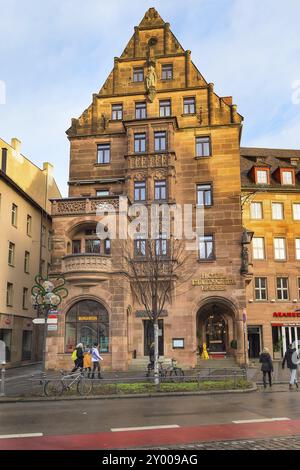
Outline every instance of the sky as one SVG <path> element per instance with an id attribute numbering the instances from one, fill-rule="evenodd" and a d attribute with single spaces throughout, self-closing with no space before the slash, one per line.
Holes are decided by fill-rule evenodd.
<path id="1" fill-rule="evenodd" d="M 128 41 L 148 8 L 155 7 L 165 21 L 171 23 L 171 29 L 183 47 L 192 51 L 192 59 L 207 81 L 215 83 L 215 91 L 220 96 L 232 96 L 240 114 L 244 116 L 242 145 L 300 149 L 300 0 L 202 0 L 108 0 L 0 0 L 0 136 L 9 143 L 12 136 L 22 140 L 22 153 L 42 168 L 43 161 L 49 161 L 55 166 L 55 177 L 63 196 L 67 196 L 67 186 L 69 166 L 69 142 L 65 133 L 70 126 L 71 118 L 80 116 L 91 102 L 92 94 L 98 92 L 113 67 L 113 57 L 121 55 Z"/>

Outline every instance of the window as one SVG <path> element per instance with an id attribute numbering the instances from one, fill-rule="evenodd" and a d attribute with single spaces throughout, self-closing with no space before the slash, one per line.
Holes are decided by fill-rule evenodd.
<path id="1" fill-rule="evenodd" d="M 213 236 L 209 235 L 203 237 L 199 237 L 199 259 L 202 261 L 213 260 L 214 258 L 214 245 Z"/>
<path id="2" fill-rule="evenodd" d="M 300 220 L 300 203 L 294 203 L 293 206 L 293 216 L 294 220 Z"/>
<path id="3" fill-rule="evenodd" d="M 100 254 L 100 247 L 101 241 L 98 239 L 86 239 L 85 242 L 85 253 L 92 254 Z"/>
<path id="4" fill-rule="evenodd" d="M 154 135 L 154 143 L 155 151 L 165 151 L 167 148 L 167 134 L 164 130 L 163 132 L 155 132 Z"/>
<path id="5" fill-rule="evenodd" d="M 112 120 L 122 120 L 123 116 L 123 105 L 121 104 L 113 104 L 112 107 Z"/>
<path id="6" fill-rule="evenodd" d="M 274 256 L 275 260 L 286 260 L 286 242 L 285 238 L 274 238 Z"/>
<path id="7" fill-rule="evenodd" d="M 300 260 L 300 238 L 296 238 L 295 241 L 295 258 L 296 260 Z"/>
<path id="8" fill-rule="evenodd" d="M 268 170 L 257 170 L 256 175 L 256 183 L 259 184 L 268 184 Z"/>
<path id="9" fill-rule="evenodd" d="M 261 260 L 265 259 L 264 240 L 264 238 L 260 237 L 254 237 L 252 241 L 253 245 L 253 259 L 257 260 Z"/>
<path id="10" fill-rule="evenodd" d="M 140 102 L 135 104 L 135 118 L 138 119 L 145 119 L 147 116 L 147 111 L 146 102 Z"/>
<path id="11" fill-rule="evenodd" d="M 65 352 L 69 353 L 73 351 L 78 343 L 80 342 L 85 345 L 92 346 L 94 342 L 99 344 L 99 353 L 107 353 L 109 350 L 109 319 L 108 312 L 102 304 L 91 300 L 83 300 L 74 305 L 69 311 L 66 316 L 65 345 Z"/>
<path id="12" fill-rule="evenodd" d="M 143 258 L 146 254 L 146 240 L 140 235 L 136 235 L 136 237 L 134 241 L 134 255 L 138 257 L 139 256 L 143 256 Z"/>
<path id="13" fill-rule="evenodd" d="M 110 238 L 109 240 L 108 238 L 104 240 L 104 252 L 106 255 L 110 255 L 111 253 L 111 243 Z"/>
<path id="14" fill-rule="evenodd" d="M 48 231 L 48 251 L 51 251 L 52 249 L 52 233 L 49 229 Z"/>
<path id="15" fill-rule="evenodd" d="M 28 310 L 28 288 L 25 288 L 24 286 L 23 290 L 22 303 L 22 308 L 26 310 L 27 308 Z"/>
<path id="16" fill-rule="evenodd" d="M 15 260 L 15 244 L 11 242 L 9 242 L 8 255 L 8 263 L 10 266 L 14 266 Z"/>
<path id="17" fill-rule="evenodd" d="M 197 137 L 196 140 L 196 156 L 199 157 L 207 157 L 211 155 L 211 150 L 210 137 Z"/>
<path id="18" fill-rule="evenodd" d="M 27 215 L 27 235 L 30 236 L 32 235 L 32 217 L 29 215 Z"/>
<path id="19" fill-rule="evenodd" d="M 166 234 L 160 234 L 160 235 L 155 242 L 155 248 L 156 256 L 166 256 L 167 254 L 167 238 Z"/>
<path id="20" fill-rule="evenodd" d="M 255 280 L 255 300 L 267 300 L 267 278 L 263 277 L 256 277 Z"/>
<path id="21" fill-rule="evenodd" d="M 275 220 L 283 220 L 284 216 L 284 207 L 283 203 L 272 203 L 272 219 Z"/>
<path id="22" fill-rule="evenodd" d="M 41 237 L 41 243 L 44 248 L 46 245 L 46 227 L 44 226 L 42 226 Z"/>
<path id="23" fill-rule="evenodd" d="M 143 68 L 134 68 L 133 73 L 133 82 L 143 82 L 144 78 L 144 72 Z"/>
<path id="24" fill-rule="evenodd" d="M 3 340 L 5 344 L 6 362 L 10 362 L 11 360 L 11 346 L 12 334 L 12 330 L 10 329 L 0 329 L 0 339 L 2 342 Z"/>
<path id="25" fill-rule="evenodd" d="M 143 181 L 135 181 L 134 184 L 134 200 L 137 201 L 145 201 L 146 199 L 146 182 L 145 180 Z"/>
<path id="26" fill-rule="evenodd" d="M 24 262 L 24 271 L 25 273 L 29 273 L 30 269 L 30 253 L 27 251 L 25 251 Z"/>
<path id="27" fill-rule="evenodd" d="M 99 197 L 103 197 L 107 196 L 105 197 L 109 196 L 109 190 L 96 190 L 96 196 Z"/>
<path id="28" fill-rule="evenodd" d="M 9 306 L 13 306 L 13 284 L 11 283 L 7 283 L 6 301 L 6 305 Z"/>
<path id="29" fill-rule="evenodd" d="M 277 299 L 280 300 L 287 300 L 289 299 L 288 282 L 288 278 L 286 277 L 278 277 L 277 280 Z"/>
<path id="30" fill-rule="evenodd" d="M 198 184 L 197 187 L 197 205 L 200 206 L 211 206 L 212 204 L 212 188 L 211 184 Z"/>
<path id="31" fill-rule="evenodd" d="M 192 98 L 184 98 L 184 114 L 195 114 L 196 110 L 195 97 L 190 97 Z"/>
<path id="32" fill-rule="evenodd" d="M 298 277 L 298 297 L 300 300 L 300 277 Z"/>
<path id="33" fill-rule="evenodd" d="M 171 100 L 160 100 L 159 103 L 160 117 L 166 117 L 171 116 Z"/>
<path id="34" fill-rule="evenodd" d="M 106 164 L 110 163 L 110 144 L 100 144 L 96 147 L 98 148 L 98 153 L 97 160 L 98 164 Z"/>
<path id="35" fill-rule="evenodd" d="M 173 66 L 172 64 L 168 64 L 166 65 L 162 65 L 162 80 L 169 80 L 173 78 Z"/>
<path id="36" fill-rule="evenodd" d="M 17 227 L 17 220 L 18 206 L 13 203 L 12 205 L 11 222 L 13 226 Z"/>
<path id="37" fill-rule="evenodd" d="M 282 184 L 285 185 L 292 185 L 294 184 L 293 177 L 293 172 L 291 171 L 282 171 L 281 175 L 282 179 Z"/>
<path id="38" fill-rule="evenodd" d="M 155 200 L 166 200 L 167 196 L 166 180 L 156 180 L 154 183 L 154 193 Z"/>
<path id="39" fill-rule="evenodd" d="M 251 219 L 262 219 L 263 217 L 263 207 L 261 202 L 252 202 L 250 206 L 250 213 Z"/>
<path id="40" fill-rule="evenodd" d="M 27 361 L 31 360 L 32 352 L 32 331 L 23 331 L 22 340 L 22 361 Z"/>
<path id="41" fill-rule="evenodd" d="M 73 240 L 72 243 L 72 254 L 80 254 L 81 252 L 81 240 Z"/>
<path id="42" fill-rule="evenodd" d="M 146 134 L 144 133 L 136 133 L 138 134 L 134 134 L 134 152 L 137 153 L 145 152 L 146 150 Z"/>

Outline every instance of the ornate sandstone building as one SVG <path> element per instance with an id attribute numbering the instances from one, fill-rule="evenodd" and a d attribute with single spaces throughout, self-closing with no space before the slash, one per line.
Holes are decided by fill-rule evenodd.
<path id="1" fill-rule="evenodd" d="M 240 167 L 240 138 L 243 118 L 239 115 L 231 97 L 220 97 L 215 93 L 213 84 L 206 81 L 191 59 L 191 52 L 183 48 L 154 8 L 149 8 L 121 56 L 114 59 L 114 67 L 100 91 L 93 95 L 92 102 L 78 119 L 73 119 L 67 134 L 71 145 L 70 159 L 69 198 L 52 200 L 53 231 L 53 255 L 52 274 L 64 274 L 70 293 L 62 305 L 57 332 L 48 332 L 48 368 L 64 367 L 71 363 L 71 352 L 78 341 L 87 344 L 99 341 L 105 368 L 127 369 L 148 358 L 152 329 L 148 318 L 141 305 L 135 305 L 122 264 L 122 256 L 115 240 L 100 241 L 96 235 L 97 205 L 110 204 L 119 211 L 119 195 L 127 195 L 131 204 L 142 202 L 148 204 L 155 202 L 186 204 L 203 207 L 205 214 L 205 233 L 199 239 L 192 255 L 192 278 L 186 282 L 184 293 L 176 294 L 160 320 L 160 356 L 175 357 L 185 367 L 195 366 L 197 345 L 206 341 L 211 357 L 234 357 L 238 364 L 246 362 L 244 311 L 246 304 L 245 281 L 249 278 L 247 245 L 250 233 L 243 229 L 240 205 L 241 190 Z"/>

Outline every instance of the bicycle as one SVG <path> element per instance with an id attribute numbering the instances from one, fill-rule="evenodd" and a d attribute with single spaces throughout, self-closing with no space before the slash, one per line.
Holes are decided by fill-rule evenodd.
<path id="1" fill-rule="evenodd" d="M 161 360 L 159 363 L 159 375 L 162 380 L 166 380 L 169 378 L 170 379 L 175 376 L 179 378 L 183 378 L 184 377 L 184 373 L 183 369 L 177 366 L 177 360 L 173 358 L 171 360 L 171 364 L 167 365 L 164 369 L 164 364 Z"/>
<path id="2" fill-rule="evenodd" d="M 83 370 L 78 373 L 65 373 L 65 371 L 61 370 L 61 379 L 51 379 L 46 381 L 44 385 L 44 394 L 47 396 L 61 396 L 64 391 L 75 390 L 81 395 L 87 395 L 91 392 L 92 388 L 92 381 L 86 377 L 86 376 Z"/>

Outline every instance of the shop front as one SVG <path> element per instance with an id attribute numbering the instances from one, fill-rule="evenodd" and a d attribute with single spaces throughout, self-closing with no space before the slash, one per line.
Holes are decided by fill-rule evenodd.
<path id="1" fill-rule="evenodd" d="M 293 343 L 298 347 L 298 344 L 300 344 L 300 311 L 297 310 L 293 312 L 274 312 L 273 317 L 274 321 L 272 323 L 272 339 L 273 345 L 274 357 L 283 357 L 286 351 L 288 346 Z"/>

